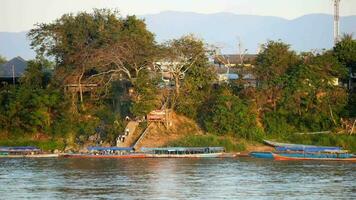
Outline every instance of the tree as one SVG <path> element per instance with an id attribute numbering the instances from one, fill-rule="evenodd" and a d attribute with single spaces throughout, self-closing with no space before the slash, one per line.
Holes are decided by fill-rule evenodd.
<path id="1" fill-rule="evenodd" d="M 273 110 L 276 110 L 277 102 L 280 97 L 286 78 L 285 74 L 290 67 L 296 65 L 299 61 L 298 57 L 295 52 L 290 50 L 290 45 L 284 43 L 279 41 L 269 41 L 262 46 L 262 50 L 258 55 L 256 59 L 255 75 L 258 82 L 258 88 L 261 94 L 262 93 L 261 97 L 265 97 L 268 98 L 260 103 L 271 106 Z"/>
<path id="2" fill-rule="evenodd" d="M 353 39 L 352 35 L 349 35 L 345 34 L 339 42 L 334 46 L 333 51 L 336 56 L 342 64 L 344 64 L 347 68 L 351 69 L 351 71 L 355 72 L 356 70 L 356 40 Z"/>
<path id="3" fill-rule="evenodd" d="M 151 65 L 153 58 L 155 47 L 154 37 L 152 33 L 147 30 L 144 22 L 134 16 L 129 16 L 125 18 L 119 17 L 117 11 L 105 10 L 96 10 L 92 13 L 81 12 L 76 15 L 70 14 L 64 15 L 53 23 L 47 24 L 40 24 L 34 29 L 30 30 L 29 36 L 32 40 L 31 45 L 40 55 L 54 56 L 57 63 L 55 75 L 61 77 L 63 84 L 73 83 L 77 82 L 79 89 L 81 103 L 83 100 L 83 92 L 82 85 L 92 83 L 97 84 L 99 90 L 106 91 L 110 87 L 113 80 L 123 79 L 128 79 L 133 82 L 141 70 Z"/>
<path id="4" fill-rule="evenodd" d="M 348 69 L 349 74 L 355 76 L 356 72 L 356 40 L 353 39 L 352 35 L 344 35 L 342 39 L 334 46 L 333 51 L 336 56 L 341 63 Z M 354 87 L 352 79 L 353 78 L 347 77 L 343 80 L 348 83 L 347 84 L 350 90 L 351 90 L 348 97 L 348 105 L 346 109 L 346 115 L 350 117 L 355 117 L 356 115 L 356 96 L 353 90 Z"/>
<path id="5" fill-rule="evenodd" d="M 232 94 L 230 90 L 223 87 L 217 91 L 207 104 L 205 113 L 202 120 L 205 129 L 209 132 L 222 135 L 230 134 L 241 137 L 247 139 L 259 139 L 261 135 L 262 131 L 257 125 L 256 114 L 252 112 L 248 105 L 244 102 L 238 97 Z"/>
<path id="6" fill-rule="evenodd" d="M 198 60 L 205 60 L 207 51 L 204 46 L 203 41 L 196 38 L 192 35 L 188 35 L 180 38 L 172 40 L 165 44 L 163 48 L 164 54 L 162 59 L 164 63 L 163 66 L 157 66 L 161 67 L 161 70 L 164 70 L 170 73 L 173 78 L 175 85 L 175 93 L 176 97 L 179 97 L 181 84 L 183 81 L 187 73 Z"/>
<path id="7" fill-rule="evenodd" d="M 345 76 L 345 69 L 332 54 L 333 53 L 328 51 L 321 54 L 315 54 L 309 53 L 303 55 L 304 60 L 302 64 L 292 66 L 286 73 L 287 78 L 284 84 L 280 99 L 277 103 L 277 109 L 271 113 L 267 113 L 265 117 L 265 124 L 269 132 L 273 132 L 304 131 L 317 131 L 326 130 L 339 125 L 339 117 L 344 108 L 346 101 L 346 90 L 338 85 L 336 79 Z M 284 130 L 279 129 L 284 128 Z"/>
<path id="8" fill-rule="evenodd" d="M 139 76 L 137 77 L 136 84 L 136 89 L 132 104 L 131 111 L 135 116 L 144 116 L 146 115 L 153 110 L 160 106 L 160 100 L 158 94 L 157 96 L 158 91 L 157 87 L 158 83 L 157 78 L 149 74 L 147 70 L 145 70 L 144 73 L 139 73 Z"/>
<path id="9" fill-rule="evenodd" d="M 0 55 L 0 65 L 6 63 L 7 62 L 6 58 Z"/>
<path id="10" fill-rule="evenodd" d="M 22 132 L 23 133 L 50 133 L 53 127 L 63 116 L 62 114 L 66 112 L 66 102 L 61 91 L 54 88 L 49 88 L 49 73 L 44 70 L 44 66 L 47 62 L 43 60 L 33 60 L 28 62 L 28 66 L 23 76 L 20 81 L 20 86 L 6 86 L 6 88 L 1 91 L 0 100 L 1 109 L 0 110 L 0 129 L 4 130 L 10 133 Z"/>

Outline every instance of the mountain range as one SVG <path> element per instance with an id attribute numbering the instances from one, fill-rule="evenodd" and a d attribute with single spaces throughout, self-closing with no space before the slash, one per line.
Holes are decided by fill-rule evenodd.
<path id="1" fill-rule="evenodd" d="M 204 39 L 207 43 L 215 45 L 223 49 L 223 53 L 237 53 L 238 40 L 244 49 L 247 49 L 249 53 L 256 53 L 260 45 L 264 43 L 268 40 L 276 40 L 280 39 L 285 42 L 291 44 L 291 48 L 297 51 L 307 51 L 319 49 L 328 49 L 333 47 L 333 16 L 326 14 L 315 14 L 305 15 L 295 19 L 290 20 L 278 17 L 269 16 L 241 15 L 229 13 L 203 14 L 188 12 L 179 12 L 168 11 L 157 14 L 143 15 L 138 17 L 145 19 L 148 29 L 154 33 L 158 42 L 162 42 L 170 39 L 177 38 L 183 35 L 192 33 L 198 37 Z M 29 47 L 29 42 L 26 37 L 26 31 L 22 32 L 0 32 L 0 54 L 9 59 L 13 57 L 20 56 L 26 59 L 34 58 L 35 54 Z M 356 33 L 356 15 L 340 17 L 340 33 Z"/>

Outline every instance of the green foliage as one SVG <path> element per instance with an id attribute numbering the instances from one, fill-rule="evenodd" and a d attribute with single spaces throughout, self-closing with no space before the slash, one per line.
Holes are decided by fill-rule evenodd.
<path id="1" fill-rule="evenodd" d="M 343 78 L 347 75 L 347 71 L 334 55 L 333 52 L 327 51 L 320 54 L 304 53 L 299 56 L 294 52 L 289 50 L 289 45 L 279 42 L 269 41 L 264 47 L 262 52 L 258 56 L 256 61 L 257 65 L 255 71 L 257 76 L 260 81 L 257 90 L 257 94 L 255 97 L 259 106 L 263 108 L 261 114 L 264 126 L 267 133 L 274 134 L 289 133 L 303 131 L 319 131 L 332 129 L 340 125 L 340 114 L 344 112 L 345 107 L 347 100 L 347 94 L 345 89 L 334 84 L 336 80 Z"/>
<path id="2" fill-rule="evenodd" d="M 258 128 L 256 120 L 256 114 L 252 112 L 248 106 L 239 97 L 235 96 L 227 89 L 223 88 L 218 92 L 215 95 L 210 101 L 206 107 L 209 108 L 203 117 L 203 121 L 204 127 L 208 132 L 217 134 L 221 135 L 230 134 L 241 137 L 247 139 L 259 139 L 262 135 L 262 131 Z"/>
<path id="3" fill-rule="evenodd" d="M 0 142 L 0 146 L 35 146 L 45 151 L 48 151 L 56 149 L 60 150 L 64 150 L 65 146 L 64 142 L 61 140 L 57 139 L 41 141 L 37 141 L 35 140 L 18 137 L 19 138 L 5 140 L 1 140 Z"/>
<path id="4" fill-rule="evenodd" d="M 215 78 L 214 74 L 211 70 L 207 65 L 202 63 L 202 65 L 196 65 L 192 66 L 191 70 L 188 72 L 181 88 L 182 92 L 177 101 L 176 110 L 181 113 L 193 119 L 198 119 L 200 110 L 201 110 L 203 105 L 207 99 L 211 95 L 212 89 L 212 83 Z"/>
<path id="5" fill-rule="evenodd" d="M 0 55 L 0 65 L 6 63 L 7 62 L 6 58 Z"/>
<path id="6" fill-rule="evenodd" d="M 275 87 L 281 84 L 281 81 L 283 81 L 283 76 L 288 69 L 292 66 L 298 63 L 298 58 L 295 52 L 290 50 L 290 45 L 284 43 L 280 41 L 269 41 L 262 46 L 262 51 L 258 55 L 256 59 L 256 65 L 255 72 L 259 81 L 260 81 L 259 85 L 265 89 L 265 87 Z"/>
<path id="7" fill-rule="evenodd" d="M 334 53 L 341 63 L 343 63 L 347 68 L 351 68 L 355 73 L 356 69 L 356 39 L 355 41 L 352 37 L 352 35 L 344 35 L 340 42 L 337 43 L 333 49 Z"/>
<path id="8" fill-rule="evenodd" d="M 144 116 L 153 110 L 159 108 L 159 107 L 161 103 L 157 97 L 158 90 L 157 87 L 158 83 L 158 79 L 156 77 L 152 77 L 152 75 L 150 75 L 148 70 L 146 70 L 141 73 L 140 73 L 135 82 L 136 94 L 136 98 L 134 98 L 132 108 L 131 106 L 131 111 L 134 116 Z"/>
<path id="9" fill-rule="evenodd" d="M 177 140 L 172 142 L 168 144 L 168 146 L 177 147 L 217 147 L 219 146 L 224 147 L 227 152 L 233 152 L 244 151 L 246 148 L 244 143 L 237 143 L 230 138 L 228 137 L 222 137 L 224 138 L 214 135 L 192 135 Z"/>

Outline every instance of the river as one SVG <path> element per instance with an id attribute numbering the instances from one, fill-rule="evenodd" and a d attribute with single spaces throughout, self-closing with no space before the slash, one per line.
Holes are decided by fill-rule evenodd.
<path id="1" fill-rule="evenodd" d="M 145 199 L 288 199 L 356 199 L 356 163 L 310 162 L 278 162 L 270 160 L 262 160 L 246 158 L 240 159 L 128 159 L 124 160 L 86 159 L 66 159 L 62 158 L 54 159 L 11 159 L 1 158 L 0 163 L 0 199 Z"/>

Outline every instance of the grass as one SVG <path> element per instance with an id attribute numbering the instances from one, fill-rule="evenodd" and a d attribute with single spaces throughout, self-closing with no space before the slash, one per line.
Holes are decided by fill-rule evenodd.
<path id="1" fill-rule="evenodd" d="M 227 137 L 221 137 L 214 135 L 192 135 L 173 141 L 168 144 L 168 146 L 175 147 L 181 146 L 188 147 L 205 147 L 220 146 L 224 147 L 227 152 L 233 152 L 244 151 L 246 148 L 244 143 L 237 143 L 233 138 Z"/>

